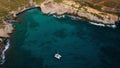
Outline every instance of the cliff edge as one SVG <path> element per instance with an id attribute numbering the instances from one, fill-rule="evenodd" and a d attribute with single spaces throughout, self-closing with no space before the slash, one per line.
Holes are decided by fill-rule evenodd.
<path id="1" fill-rule="evenodd" d="M 115 24 L 116 21 L 118 21 L 118 16 L 114 14 L 103 12 L 98 10 L 85 5 L 81 5 L 81 4 L 73 0 L 62 0 L 62 2 L 58 3 L 53 0 L 47 0 L 45 1 L 40 5 L 41 9 L 44 14 L 57 14 L 55 15 L 70 14 L 77 15 L 81 17 L 85 18 L 91 21 L 107 25 L 111 25 Z"/>

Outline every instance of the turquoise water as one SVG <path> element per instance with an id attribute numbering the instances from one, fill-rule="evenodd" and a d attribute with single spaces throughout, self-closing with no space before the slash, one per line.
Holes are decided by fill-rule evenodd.
<path id="1" fill-rule="evenodd" d="M 66 16 L 64 17 L 66 18 L 59 18 L 61 19 L 56 18 L 51 15 L 43 15 L 39 9 L 32 9 L 20 15 L 18 19 L 19 19 L 19 23 L 14 23 L 15 27 L 16 25 L 16 30 L 13 34 L 11 40 L 10 38 L 11 44 L 10 42 L 11 45 L 6 54 L 6 61 L 4 65 L 3 64 L 3 68 L 120 68 L 120 35 L 120 29 L 118 28 L 115 29 L 106 27 L 101 27 L 92 25 L 85 21 L 81 20 L 75 20 L 70 17 Z M 54 54 L 56 53 L 59 52 L 62 56 L 60 60 L 54 58 Z"/>

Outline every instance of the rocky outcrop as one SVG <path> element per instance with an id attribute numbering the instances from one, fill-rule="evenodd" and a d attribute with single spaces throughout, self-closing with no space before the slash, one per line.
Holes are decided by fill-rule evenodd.
<path id="1" fill-rule="evenodd" d="M 7 24 L 4 20 L 3 22 L 5 22 L 1 25 L 0 26 L 1 27 L 0 30 L 0 37 L 4 37 L 7 38 L 11 36 L 8 34 L 11 34 L 14 28 L 13 28 L 12 24 L 8 23 Z"/>
<path id="2" fill-rule="evenodd" d="M 40 5 L 41 9 L 44 14 L 58 14 L 56 15 L 69 14 L 78 15 L 79 16 L 87 19 L 91 21 L 95 21 L 95 22 L 104 24 L 108 25 L 112 25 L 115 24 L 116 21 L 118 21 L 118 16 L 117 15 L 104 12 L 102 12 L 98 10 L 92 8 L 88 6 L 84 6 L 79 3 L 76 2 L 71 0 L 63 0 L 63 2 L 59 3 L 57 3 L 52 0 L 47 0 L 45 1 Z"/>
<path id="3" fill-rule="evenodd" d="M 4 22 L 0 24 L 0 64 L 1 66 L 4 62 L 5 56 L 5 52 L 8 48 L 9 44 L 5 41 L 10 37 L 10 35 L 12 32 L 14 28 L 13 28 L 12 24 L 5 22 L 7 21 L 1 21 Z"/>

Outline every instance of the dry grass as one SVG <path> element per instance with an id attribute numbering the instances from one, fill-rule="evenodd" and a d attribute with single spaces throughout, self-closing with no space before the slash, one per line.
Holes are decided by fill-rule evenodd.
<path id="1" fill-rule="evenodd" d="M 0 0 L 0 17 L 8 15 L 10 11 L 15 10 L 17 10 L 19 6 L 20 7 L 25 5 L 29 5 L 29 0 Z M 33 0 L 34 2 L 39 3 L 45 1 L 43 0 Z"/>
<path id="2" fill-rule="evenodd" d="M 74 1 L 79 1 L 81 4 L 81 2 L 85 2 L 85 5 L 87 5 L 99 10 L 104 10 L 102 11 L 106 10 L 105 11 L 115 12 L 113 11 L 118 12 L 120 13 L 120 0 L 76 0 Z M 101 9 L 104 8 L 106 9 Z M 112 10 L 111 11 L 111 9 L 112 9 Z"/>
<path id="3" fill-rule="evenodd" d="M 108 7 L 108 11 L 112 9 L 113 7 L 116 11 L 119 10 L 120 10 L 120 0 L 75 0 L 73 1 L 77 1 L 81 2 L 79 3 L 84 2 L 86 6 L 86 3 L 88 5 L 99 10 L 101 10 L 102 7 Z M 9 14 L 9 10 L 10 11 L 18 9 L 18 7 L 25 6 L 23 5 L 28 5 L 29 4 L 29 0 L 0 0 L 0 18 L 3 16 L 5 16 Z M 44 1 L 45 0 L 32 0 L 38 4 Z M 61 2 L 63 0 L 54 0 L 57 2 Z"/>
<path id="4" fill-rule="evenodd" d="M 0 0 L 0 17 L 8 15 L 9 11 L 15 10 L 19 8 L 18 7 L 22 6 L 28 3 L 29 0 Z"/>

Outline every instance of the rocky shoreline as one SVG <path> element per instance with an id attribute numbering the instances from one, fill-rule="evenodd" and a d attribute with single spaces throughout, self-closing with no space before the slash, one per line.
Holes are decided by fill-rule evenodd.
<path id="1" fill-rule="evenodd" d="M 83 18 L 88 20 L 92 22 L 95 22 L 99 24 L 99 23 L 107 25 L 114 25 L 118 20 L 118 15 L 108 13 L 100 11 L 99 11 L 88 6 L 83 6 L 76 2 L 71 0 L 63 0 L 63 2 L 59 3 L 54 2 L 54 0 L 46 0 L 48 1 L 44 1 L 40 6 L 41 10 L 44 14 L 53 14 L 60 15 L 67 14 L 76 15 Z"/>
<path id="2" fill-rule="evenodd" d="M 35 3 L 33 8 L 39 7 L 41 10 L 43 14 L 55 14 L 56 16 L 60 16 L 65 14 L 70 15 L 77 16 L 81 18 L 86 19 L 86 20 L 91 22 L 91 24 L 98 25 L 107 26 L 111 26 L 116 27 L 114 26 L 118 20 L 119 21 L 120 21 L 120 17 L 118 15 L 104 12 L 94 9 L 88 6 L 83 6 L 79 3 L 76 2 L 72 0 L 64 0 L 60 3 L 53 2 L 55 1 L 53 0 L 46 0 L 42 3 L 38 4 Z M 5 41 L 7 40 L 4 40 L 9 38 L 11 33 L 12 33 L 14 29 L 12 24 L 11 24 L 6 21 L 2 20 L 3 24 L 0 24 L 1 28 L 0 29 L 0 55 L 4 54 L 2 52 L 4 51 L 6 43 Z M 20 11 L 16 10 L 18 11 L 14 11 L 12 14 L 14 18 L 14 15 L 17 15 L 17 13 L 22 12 L 20 13 L 24 12 L 23 10 Z M 26 9 L 25 12 L 26 10 L 29 9 L 28 10 L 32 8 L 30 8 L 23 8 Z M 0 57 L 0 61 L 1 63 L 1 59 Z"/>
<path id="3" fill-rule="evenodd" d="M 55 1 L 53 0 L 45 0 L 43 3 L 37 4 L 35 2 L 33 6 L 32 9 L 37 7 L 38 8 L 39 6 L 43 14 L 54 14 L 58 16 L 64 15 L 65 14 L 69 15 L 78 16 L 82 18 L 88 20 L 86 21 L 95 22 L 97 24 L 111 25 L 115 25 L 118 20 L 119 22 L 120 18 L 118 15 L 114 14 L 107 13 L 105 12 L 99 11 L 88 6 L 83 6 L 79 3 L 76 2 L 72 0 L 64 0 L 60 3 L 53 2 Z M 12 25 L 12 24 L 9 23 L 3 20 L 2 19 L 3 24 L 0 24 L 1 27 L 2 25 L 2 28 L 0 28 L 0 37 L 10 37 L 10 35 L 8 34 L 12 33 L 12 32 L 14 29 Z M 22 8 L 21 10 L 13 11 L 15 12 L 10 15 L 13 15 L 13 19 L 15 14 L 16 15 L 20 13 L 19 12 L 21 13 L 24 12 Z M 24 7 L 25 11 L 28 9 L 28 10 L 32 8 L 26 8 L 25 9 L 25 5 Z"/>
<path id="4" fill-rule="evenodd" d="M 10 44 L 9 42 L 10 42 L 8 38 L 0 38 L 1 39 L 0 44 L 0 67 L 5 61 L 5 53 L 8 48 L 9 48 Z"/>
<path id="5" fill-rule="evenodd" d="M 5 21 L 2 22 L 5 24 L 1 25 L 4 27 L 2 28 L 0 28 L 0 37 L 2 37 L 9 38 L 11 33 L 12 33 L 14 29 L 12 24 L 8 23 Z"/>
<path id="6" fill-rule="evenodd" d="M 2 26 L 0 29 L 0 65 L 2 65 L 5 61 L 5 53 L 8 48 L 8 44 L 9 45 L 7 41 L 10 37 L 10 35 L 13 31 L 14 29 L 12 24 L 8 23 L 8 22 L 3 20 L 2 22 L 4 23 L 1 25 L 0 26 Z"/>

